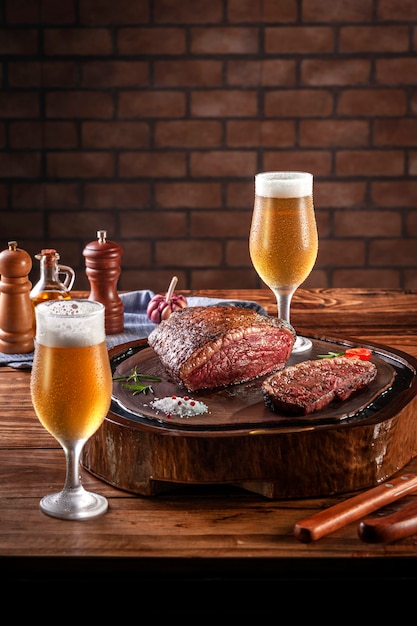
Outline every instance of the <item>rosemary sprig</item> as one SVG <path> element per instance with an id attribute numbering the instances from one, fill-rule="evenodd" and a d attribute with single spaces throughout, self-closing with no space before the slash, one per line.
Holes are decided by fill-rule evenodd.
<path id="1" fill-rule="evenodd" d="M 326 354 L 321 355 L 317 355 L 317 358 L 322 359 L 329 358 L 333 358 L 337 357 L 342 356 L 346 353 L 344 352 L 333 352 L 331 351 Z"/>
<path id="2" fill-rule="evenodd" d="M 151 385 L 143 382 L 144 381 L 148 381 L 159 382 L 162 380 L 157 377 L 140 373 L 137 369 L 137 366 L 135 366 L 129 375 L 117 377 L 113 377 L 113 381 L 126 381 L 122 386 L 132 391 L 134 396 L 140 393 L 147 393 L 148 391 L 153 393 L 153 389 Z"/>

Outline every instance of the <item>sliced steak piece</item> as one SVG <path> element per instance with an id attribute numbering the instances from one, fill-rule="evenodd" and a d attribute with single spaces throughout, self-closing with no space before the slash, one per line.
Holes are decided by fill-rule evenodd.
<path id="1" fill-rule="evenodd" d="M 167 320 L 161 322 L 149 335 L 148 342 L 160 359 L 166 370 L 178 385 L 190 391 L 220 387 L 245 382 L 280 369 L 284 367 L 292 351 L 295 339 L 295 330 L 282 320 L 261 314 L 253 310 L 239 307 L 218 305 L 190 307 L 173 312 Z"/>
<path id="2" fill-rule="evenodd" d="M 370 361 L 365 361 L 358 358 L 337 357 L 327 359 L 305 361 L 288 367 L 279 372 L 273 374 L 264 380 L 261 387 L 265 404 L 268 408 L 276 413 L 295 415 L 306 415 L 324 408 L 334 400 L 346 400 L 353 393 L 368 386 L 375 378 L 377 374 L 377 366 Z"/>

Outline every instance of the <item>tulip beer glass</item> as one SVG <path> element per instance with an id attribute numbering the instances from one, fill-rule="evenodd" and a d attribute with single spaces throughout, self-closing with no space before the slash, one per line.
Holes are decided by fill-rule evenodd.
<path id="1" fill-rule="evenodd" d="M 292 296 L 299 285 L 307 278 L 314 266 L 318 250 L 318 236 L 313 201 L 313 175 L 306 172 L 278 172 L 262 172 L 255 176 L 255 197 L 249 241 L 250 256 L 255 269 L 262 280 L 273 292 L 277 300 L 278 316 L 290 324 L 290 307 Z M 305 337 L 297 336 L 292 353 L 302 353 L 312 347 L 311 341 Z"/>
<path id="2" fill-rule="evenodd" d="M 81 483 L 80 472 L 80 456 L 85 443 L 101 425 L 110 407 L 112 388 L 112 374 L 105 339 L 105 308 L 101 303 L 81 299 L 53 300 L 38 304 L 35 309 L 36 319 L 36 337 L 34 358 L 31 376 L 31 394 L 33 406 L 42 425 L 62 446 L 66 459 L 66 480 L 62 491 L 45 496 L 39 504 L 43 512 L 56 518 L 78 520 L 96 517 L 106 512 L 109 503 L 105 497 L 85 490 Z"/>

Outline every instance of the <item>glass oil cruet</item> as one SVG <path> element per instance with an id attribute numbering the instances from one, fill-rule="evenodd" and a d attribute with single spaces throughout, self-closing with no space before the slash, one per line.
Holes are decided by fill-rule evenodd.
<path id="1" fill-rule="evenodd" d="M 42 249 L 40 254 L 35 255 L 35 258 L 40 261 L 40 280 L 35 284 L 30 293 L 31 300 L 34 306 L 45 300 L 66 300 L 71 299 L 71 295 L 70 291 L 75 281 L 75 271 L 69 266 L 57 264 L 60 258 L 58 252 L 54 249 Z M 59 277 L 63 277 L 62 281 Z"/>

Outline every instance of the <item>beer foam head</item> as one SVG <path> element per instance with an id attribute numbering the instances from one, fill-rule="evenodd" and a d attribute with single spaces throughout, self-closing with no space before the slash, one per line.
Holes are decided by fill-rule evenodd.
<path id="1" fill-rule="evenodd" d="M 84 347 L 98 344 L 105 340 L 105 308 L 101 303 L 82 299 L 74 299 L 70 300 L 57 300 L 40 303 L 35 307 L 36 323 L 36 341 L 45 346 L 54 347 Z"/>
<path id="2" fill-rule="evenodd" d="M 312 195 L 313 187 L 313 175 L 306 172 L 280 171 L 274 172 L 266 172 L 260 173 L 255 176 L 255 194 L 258 196 L 276 198 L 297 198 Z"/>

